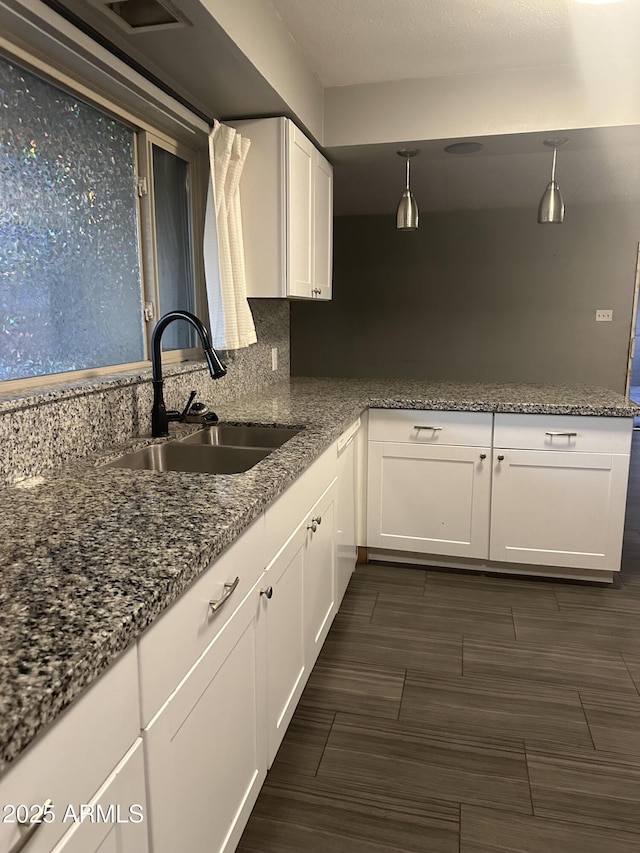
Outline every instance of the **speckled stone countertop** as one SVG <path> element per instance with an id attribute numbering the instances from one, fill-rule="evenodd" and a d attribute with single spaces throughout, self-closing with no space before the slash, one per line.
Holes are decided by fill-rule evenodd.
<path id="1" fill-rule="evenodd" d="M 306 426 L 304 430 L 249 471 L 234 475 L 213 475 L 106 468 L 99 464 L 151 439 L 139 439 L 88 462 L 78 462 L 41 477 L 2 489 L 4 512 L 1 519 L 0 596 L 0 772 L 7 767 L 34 738 L 156 618 L 334 439 L 367 407 L 568 414 L 592 416 L 632 417 L 637 408 L 619 394 L 599 388 L 499 385 L 393 380 L 294 379 L 253 396 L 228 403 L 217 410 L 222 421 Z M 194 428 L 175 426 L 177 431 Z"/>

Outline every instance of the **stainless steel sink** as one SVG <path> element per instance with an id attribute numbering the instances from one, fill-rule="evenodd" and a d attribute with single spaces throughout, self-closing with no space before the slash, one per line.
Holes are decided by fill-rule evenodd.
<path id="1" fill-rule="evenodd" d="M 243 472 L 251 468 L 300 431 L 300 427 L 277 427 L 222 424 L 204 428 L 182 440 L 151 445 L 126 454 L 106 464 L 106 467 L 125 468 L 133 470 L 172 471 L 219 474 L 223 473 L 230 474 Z"/>
<path id="2" fill-rule="evenodd" d="M 204 428 L 193 434 L 181 440 L 181 444 L 221 447 L 238 447 L 269 448 L 274 449 L 281 446 L 300 431 L 300 427 L 279 427 L 220 424 Z"/>
<path id="3" fill-rule="evenodd" d="M 124 455 L 108 463 L 105 467 L 125 468 L 134 470 L 169 471 L 216 474 L 224 473 L 229 474 L 238 473 L 248 470 L 272 452 L 272 449 L 263 448 L 211 446 L 187 444 L 183 442 L 169 442 L 162 444 L 151 445 Z"/>

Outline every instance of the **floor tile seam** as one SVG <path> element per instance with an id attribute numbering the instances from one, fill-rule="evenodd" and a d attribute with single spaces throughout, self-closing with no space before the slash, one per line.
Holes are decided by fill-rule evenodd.
<path id="1" fill-rule="evenodd" d="M 578 691 L 580 702 L 589 734 L 595 751 L 597 748 L 591 727 L 584 704 L 584 700 L 581 691 Z"/>
<path id="2" fill-rule="evenodd" d="M 411 822 L 416 824 L 428 822 L 432 825 L 440 823 L 444 829 L 449 825 L 459 824 L 459 802 L 443 799 L 436 796 L 422 797 L 415 795 L 409 798 L 397 796 L 386 803 L 386 808 L 395 815 L 401 815 L 411 819 Z M 292 783 L 278 780 L 270 785 L 269 792 L 306 794 L 310 797 L 319 799 L 328 803 L 336 801 L 340 804 L 345 802 L 360 806 L 365 810 L 380 807 L 378 802 L 373 803 L 367 796 L 366 788 L 359 788 L 357 783 L 347 783 L 346 787 L 341 787 L 339 795 L 321 787 L 315 789 L 309 786 L 317 777 L 295 777 Z M 296 784 L 300 780 L 307 784 L 300 787 Z"/>
<path id="3" fill-rule="evenodd" d="M 489 679 L 494 678 L 501 681 L 510 682 L 521 683 L 529 685 L 533 688 L 541 686 L 547 688 L 559 690 L 566 690 L 577 694 L 581 690 L 592 690 L 606 693 L 610 693 L 615 697 L 635 697 L 638 692 L 638 690 L 632 682 L 630 687 L 626 689 L 616 689 L 615 686 L 600 687 L 576 681 L 560 684 L 556 681 L 547 679 L 542 676 L 538 676 L 534 678 L 527 678 L 502 674 L 495 676 L 491 674 L 467 672 L 461 677 L 466 678 L 476 678 L 480 677 Z M 470 665 L 467 660 L 467 667 Z"/>
<path id="4" fill-rule="evenodd" d="M 531 809 L 531 814 L 534 815 L 535 813 L 534 808 L 533 797 L 533 793 L 531 781 L 531 777 L 529 763 L 527 745 L 525 740 L 523 739 L 524 758 L 527 776 L 528 789 L 529 793 L 529 798 Z"/>
<path id="5" fill-rule="evenodd" d="M 586 608 L 568 608 L 555 613 L 550 617 L 548 612 L 522 609 L 517 605 L 511 608 L 513 617 L 523 622 L 543 621 L 551 618 L 562 625 L 566 625 L 567 619 L 573 616 L 577 624 L 575 631 L 590 630 L 592 634 L 595 629 L 599 629 L 601 633 L 608 630 L 613 632 L 625 629 L 637 635 L 636 639 L 640 642 L 640 628 L 628 625 L 628 616 L 639 615 L 630 611 L 613 613 L 600 611 L 598 613 L 588 612 Z M 585 622 L 584 626 L 578 624 L 581 620 Z M 527 629 L 526 623 L 522 628 Z M 560 621 L 564 618 L 564 622 Z M 536 630 L 544 630 L 540 628 Z"/>
<path id="6" fill-rule="evenodd" d="M 406 595 L 394 595 L 387 592 L 379 592 L 376 606 L 381 605 L 399 605 L 395 610 L 400 610 L 402 604 L 419 602 L 419 606 L 423 611 L 429 608 L 436 610 L 446 611 L 451 609 L 452 602 L 448 601 L 438 602 L 432 602 L 428 599 L 418 598 Z M 512 604 L 508 604 L 488 605 L 465 601 L 457 604 L 456 609 L 461 611 L 489 616 L 502 616 L 511 615 Z M 382 602 L 379 601 L 380 597 L 383 598 Z"/>
<path id="7" fill-rule="evenodd" d="M 391 674 L 390 678 L 397 675 L 401 672 L 406 673 L 406 667 L 400 666 L 382 666 L 376 661 L 371 663 L 360 660 L 343 663 L 337 660 L 329 658 L 328 660 L 318 658 L 312 669 L 311 675 L 316 670 L 316 674 L 325 668 L 329 669 L 362 670 L 367 674 L 372 673 L 378 673 L 382 675 L 386 675 Z M 317 664 L 321 665 L 316 669 Z"/>
<path id="8" fill-rule="evenodd" d="M 546 822 L 550 824 L 556 824 L 563 827 L 567 827 L 584 830 L 597 829 L 606 831 L 613 828 L 606 826 L 590 824 L 564 818 L 546 816 L 542 816 L 534 812 L 530 817 Z M 495 812 L 508 818 L 517 817 L 517 813 L 494 806 L 476 806 L 478 805 L 461 802 L 460 829 L 462 835 L 462 825 L 464 817 L 463 813 L 465 809 L 472 809 L 476 808 L 485 811 Z M 640 830 L 637 832 L 623 827 L 611 830 L 622 835 L 628 835 L 631 841 L 637 838 L 640 843 Z"/>
<path id="9" fill-rule="evenodd" d="M 396 721 L 400 722 L 400 714 L 402 709 L 402 705 L 404 698 L 406 687 L 407 678 L 407 674 L 408 670 L 406 668 L 404 671 L 404 675 L 401 693 L 400 694 L 400 699 L 398 703 L 397 713 L 396 717 Z"/>
<path id="10" fill-rule="evenodd" d="M 581 705 L 581 699 L 579 695 L 581 689 L 589 690 L 585 687 L 579 688 L 573 685 L 543 684 L 537 681 L 481 674 L 452 675 L 445 673 L 436 673 L 414 667 L 407 667 L 405 683 L 412 680 L 413 675 L 417 676 L 416 681 L 440 682 L 445 686 L 449 683 L 458 681 L 462 678 L 468 682 L 471 689 L 471 682 L 485 682 L 489 685 L 497 683 L 506 688 L 511 688 L 514 692 L 518 693 L 518 686 L 522 686 L 522 693 L 531 692 L 539 694 L 541 688 L 548 693 L 548 698 L 554 698 L 552 694 L 557 694 L 557 698 L 561 700 L 565 698 L 565 694 L 570 694 L 576 706 Z M 608 694 L 611 691 L 596 691 Z M 620 696 L 624 694 L 613 693 L 614 696 Z M 483 692 L 480 686 L 477 692 Z"/>
<path id="11" fill-rule="evenodd" d="M 629 823 L 616 820 L 613 817 L 609 818 L 605 815 L 601 817 L 595 816 L 593 812 L 581 813 L 582 821 L 564 821 L 575 825 L 582 826 L 585 830 L 594 829 L 605 831 L 609 830 L 618 833 L 627 832 L 633 839 L 640 837 L 640 833 L 633 829 L 625 830 L 624 826 L 629 826 Z M 558 817 L 558 813 L 554 811 L 552 806 L 539 806 L 536 810 L 535 806 L 533 816 L 546 821 L 560 821 L 563 819 Z M 640 824 L 636 824 L 640 831 Z"/>
<path id="12" fill-rule="evenodd" d="M 636 655 L 638 650 L 620 649 L 597 648 L 575 644 L 555 644 L 551 642 L 544 643 L 539 639 L 533 640 L 516 637 L 514 641 L 518 650 L 525 653 L 537 654 L 566 655 L 574 655 L 581 653 L 582 658 L 586 655 L 600 659 L 595 661 L 605 665 L 610 664 L 612 660 L 622 655 Z M 478 636 L 475 632 L 467 638 L 478 643 L 504 642 L 506 638 L 491 636 Z"/>
<path id="13" fill-rule="evenodd" d="M 401 823 L 411 831 L 418 832 L 423 836 L 434 830 L 454 834 L 459 838 L 460 830 L 460 803 L 443 799 L 439 800 L 430 797 L 429 803 L 438 804 L 447 807 L 457 807 L 457 813 L 452 818 L 427 814 L 426 817 L 406 809 L 391 807 L 387 804 L 381 802 L 377 808 L 391 813 L 395 821 Z M 370 841 L 361 834 L 357 835 L 340 832 L 298 820 L 267 815 L 255 815 L 255 819 L 264 821 L 284 827 L 288 827 L 313 833 L 324 832 L 328 835 L 340 839 Z M 362 805 L 366 811 L 374 806 L 363 802 L 355 796 L 350 797 L 348 793 L 339 800 L 346 805 L 345 811 L 352 810 L 357 813 L 363 814 L 357 807 Z M 392 853 L 415 853 L 415 850 L 395 845 L 390 847 L 391 842 L 381 842 L 378 836 L 375 843 Z M 291 791 L 285 785 L 276 789 L 284 793 Z M 330 800 L 326 799 L 326 805 L 331 806 Z M 322 798 L 322 792 L 317 795 Z M 356 808 L 349 809 L 349 805 Z"/>
<path id="14" fill-rule="evenodd" d="M 637 683 L 634 678 L 630 668 L 624 656 L 626 654 L 623 652 L 621 652 L 620 655 L 626 670 L 627 671 L 632 682 L 635 688 L 637 694 L 640 696 L 640 679 Z"/>
<path id="15" fill-rule="evenodd" d="M 613 770 L 618 779 L 625 776 L 639 777 L 633 782 L 640 781 L 640 756 L 621 752 L 613 752 L 609 750 L 587 749 L 576 747 L 570 745 L 554 744 L 544 740 L 524 738 L 528 762 L 530 753 L 532 760 L 536 760 L 545 766 L 562 764 L 564 769 L 569 773 L 602 772 Z M 607 798 L 637 806 L 637 798 L 626 800 L 621 797 L 616 796 Z M 575 789 L 567 789 L 571 792 L 576 793 Z"/>
<path id="16" fill-rule="evenodd" d="M 524 757 L 524 736 L 512 735 L 502 737 L 483 733 L 469 733 L 438 726 L 423 727 L 419 720 L 406 720 L 378 717 L 337 710 L 334 725 L 354 725 L 360 728 L 360 721 L 369 721 L 373 726 L 366 731 L 372 730 L 384 736 L 385 732 L 380 730 L 379 723 L 395 722 L 402 726 L 402 730 L 391 732 L 390 737 L 397 736 L 401 741 L 414 740 L 438 748 L 460 747 L 474 752 L 478 750 L 496 752 L 509 756 Z M 333 747 L 337 749 L 347 749 L 350 747 Z"/>
<path id="17" fill-rule="evenodd" d="M 421 762 L 408 758 L 401 758 L 376 754 L 376 758 L 382 765 L 400 761 L 406 764 L 421 768 L 422 770 L 429 769 L 453 777 L 464 776 L 480 783 L 486 783 L 487 777 L 486 771 L 480 768 L 473 770 L 428 762 Z M 451 797 L 429 795 L 427 799 L 431 802 L 440 802 L 446 805 L 464 804 L 482 807 L 489 802 L 479 794 L 471 794 L 468 799 L 462 799 L 452 793 Z M 525 784 L 529 790 L 529 783 L 528 779 L 497 774 L 493 774 L 491 778 L 492 782 L 509 786 Z M 529 806 L 523 803 L 503 804 L 504 812 L 532 816 L 531 805 L 531 798 L 529 795 Z M 324 778 L 328 782 L 332 780 L 339 781 L 340 777 L 333 772 L 320 773 L 320 778 Z M 336 752 L 347 752 L 346 751 L 336 747 Z M 479 784 L 478 791 L 485 789 Z M 411 796 L 415 798 L 416 794 L 412 791 Z"/>
<path id="18" fill-rule="evenodd" d="M 270 815 L 252 815 L 253 819 L 282 827 L 286 827 L 299 832 L 312 834 L 315 838 L 323 835 L 329 840 L 333 839 L 337 840 L 369 842 L 372 841 L 360 834 L 336 831 L 325 826 L 317 826 L 297 820 L 286 819 Z M 386 850 L 390 853 L 414 853 L 414 851 L 406 847 L 398 847 L 395 843 L 382 841 L 377 837 L 375 842 L 379 850 Z M 239 850 L 258 848 L 246 848 L 240 847 Z M 458 836 L 459 834 L 459 822 L 458 824 Z"/>
<path id="19" fill-rule="evenodd" d="M 337 712 L 333 710 L 331 723 L 326 734 L 320 755 L 315 768 L 312 778 L 316 778 L 327 747 L 328 742 L 335 723 Z"/>

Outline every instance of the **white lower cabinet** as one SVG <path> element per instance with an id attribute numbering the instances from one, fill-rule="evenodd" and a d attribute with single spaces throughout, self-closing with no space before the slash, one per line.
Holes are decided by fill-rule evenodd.
<path id="1" fill-rule="evenodd" d="M 368 498 L 368 547 L 428 554 L 487 559 L 488 553 L 491 474 L 490 457 L 492 418 L 490 413 L 396 410 L 371 410 L 369 421 Z"/>
<path id="2" fill-rule="evenodd" d="M 492 439 L 488 420 L 482 426 L 475 413 L 406 411 L 372 411 L 370 421 L 368 505 L 368 547 L 374 549 L 476 560 L 497 569 L 527 565 L 540 574 L 539 566 L 610 573 L 619 570 L 622 544 L 632 428 L 632 419 L 572 416 L 496 414 Z M 485 445 L 474 444 L 484 437 Z"/>
<path id="3" fill-rule="evenodd" d="M 360 492 L 358 458 L 358 450 L 363 430 L 360 417 L 354 423 L 341 437 L 337 444 L 338 472 L 336 518 L 336 605 L 339 607 L 356 564 L 357 552 Z"/>
<path id="4" fill-rule="evenodd" d="M 264 596 L 267 670 L 267 737 L 268 767 L 272 763 L 304 688 L 308 675 L 305 647 L 304 555 L 306 540 L 306 527 L 303 522 L 292 535 L 282 550 L 269 565 L 265 574 L 265 586 L 269 592 L 269 597 Z"/>
<path id="5" fill-rule="evenodd" d="M 144 732 L 147 766 L 152 853 L 174 853 L 178 850 L 187 850 L 191 853 L 220 853 L 234 851 L 266 775 L 265 696 L 263 647 L 259 624 L 262 581 L 261 577 L 219 634 L 194 665 Z"/>
<path id="6" fill-rule="evenodd" d="M 304 556 L 304 585 L 306 658 L 309 672 L 319 654 L 336 612 L 335 575 L 336 541 L 336 499 L 337 481 L 335 478 L 329 487 L 311 509 L 306 527 L 306 540 Z"/>
<path id="7" fill-rule="evenodd" d="M 564 566 L 587 569 L 611 569 L 620 563 L 625 506 L 628 457 L 606 454 L 495 449 L 490 556 L 492 560 L 547 566 Z"/>
<path id="8" fill-rule="evenodd" d="M 335 513 L 336 483 L 335 479 L 314 505 L 267 568 L 265 578 L 267 593 L 264 597 L 267 671 L 267 723 L 268 765 L 271 766 L 335 614 Z"/>
<path id="9" fill-rule="evenodd" d="M 491 478 L 489 447 L 444 446 L 417 446 L 409 444 L 385 442 L 370 442 L 369 477 L 370 498 L 368 508 L 368 547 L 475 558 L 486 558 L 488 554 L 489 526 L 489 505 Z"/>

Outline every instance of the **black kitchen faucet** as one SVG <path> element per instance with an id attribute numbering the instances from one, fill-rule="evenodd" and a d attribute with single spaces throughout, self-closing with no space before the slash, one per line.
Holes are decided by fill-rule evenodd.
<path id="1" fill-rule="evenodd" d="M 217 379 L 225 375 L 227 371 L 211 343 L 208 331 L 198 317 L 189 312 L 181 310 L 174 310 L 160 317 L 153 331 L 151 344 L 152 352 L 152 377 L 154 396 L 152 411 L 152 434 L 155 438 L 168 435 L 168 425 L 170 421 L 181 420 L 182 416 L 178 411 L 167 412 L 164 401 L 161 353 L 161 338 L 166 327 L 172 322 L 179 319 L 185 320 L 193 326 L 199 336 L 212 378 Z"/>

